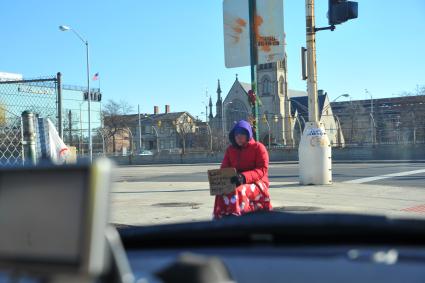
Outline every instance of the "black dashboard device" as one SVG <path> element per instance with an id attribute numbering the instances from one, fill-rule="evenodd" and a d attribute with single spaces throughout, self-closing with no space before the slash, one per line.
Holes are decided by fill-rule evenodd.
<path id="1" fill-rule="evenodd" d="M 92 165 L 87 164 L 58 166 L 52 165 L 44 165 L 35 167 L 5 168 L 0 168 L 0 269 L 6 270 L 11 269 L 17 271 L 34 272 L 38 274 L 76 274 L 94 276 L 102 273 L 105 268 L 106 243 L 105 232 L 108 221 L 109 191 L 111 163 L 107 160 L 103 160 Z"/>

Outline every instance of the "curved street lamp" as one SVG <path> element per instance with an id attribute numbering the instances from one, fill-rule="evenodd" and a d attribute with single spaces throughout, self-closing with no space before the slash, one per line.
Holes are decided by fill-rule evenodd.
<path id="1" fill-rule="evenodd" d="M 155 133 L 156 139 L 156 148 L 158 154 L 159 152 L 159 138 L 157 129 L 153 126 L 153 123 L 152 126 L 151 126 Z M 153 122 L 155 121 L 154 119 L 146 115 L 145 115 L 142 117 L 149 119 Z"/>
<path id="2" fill-rule="evenodd" d="M 345 97 L 346 98 L 350 96 L 349 94 L 342 94 L 340 95 L 336 98 L 333 100 L 331 101 L 334 102 L 340 98 L 341 97 Z"/>
<path id="3" fill-rule="evenodd" d="M 374 107 L 373 102 L 373 97 L 371 93 L 366 89 L 365 90 L 365 94 L 370 96 L 370 103 L 371 107 L 370 111 L 371 123 L 370 127 L 371 131 L 371 140 L 373 146 L 375 142 L 374 133 L 374 128 L 376 128 L 375 120 L 373 114 Z"/>
<path id="4" fill-rule="evenodd" d="M 89 55 L 89 45 L 88 41 L 83 38 L 77 31 L 70 27 L 69 26 L 61 25 L 60 27 L 59 25 L 59 30 L 64 32 L 68 31 L 72 31 L 84 44 L 86 48 L 86 58 L 87 78 L 87 82 L 88 100 L 87 98 L 88 104 L 88 125 L 89 145 L 89 154 L 90 162 L 92 162 L 93 158 L 92 143 L 91 122 L 91 104 L 90 83 L 90 76 Z"/>
<path id="5" fill-rule="evenodd" d="M 298 123 L 297 123 L 298 125 L 300 134 L 299 141 L 301 140 L 301 137 L 303 133 L 302 129 L 301 122 L 298 115 L 296 115 L 295 118 L 296 119 Z M 301 116 L 300 117 L 304 120 L 304 124 L 305 126 L 305 121 L 303 117 Z"/>
<path id="6" fill-rule="evenodd" d="M 206 119 L 206 122 L 204 123 L 206 123 L 210 138 L 209 146 L 210 150 L 210 152 L 214 151 L 212 149 L 212 131 L 208 121 Z M 201 114 L 204 114 L 204 112 L 201 112 Z"/>
<path id="7" fill-rule="evenodd" d="M 339 117 L 335 114 L 334 113 L 334 117 L 336 121 L 337 133 L 337 145 L 340 147 L 342 147 L 342 132 L 341 125 Z"/>
<path id="8" fill-rule="evenodd" d="M 346 98 L 351 96 L 348 94 L 341 94 L 330 102 L 329 105 L 326 106 L 322 111 L 322 112 L 325 111 L 331 107 L 331 103 L 332 103 L 336 102 L 339 98 L 344 97 Z"/>
<path id="9" fill-rule="evenodd" d="M 266 124 L 268 128 L 268 146 L 270 150 L 271 144 L 271 130 L 270 125 L 268 121 L 268 116 L 267 118 L 266 114 L 263 115 L 263 120 Z"/>

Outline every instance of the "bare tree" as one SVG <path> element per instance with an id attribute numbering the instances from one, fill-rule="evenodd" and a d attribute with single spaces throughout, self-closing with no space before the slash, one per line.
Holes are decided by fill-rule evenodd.
<path id="1" fill-rule="evenodd" d="M 417 85 L 414 91 L 403 91 L 399 93 L 393 95 L 402 97 L 413 96 L 425 96 L 425 85 Z"/>
<path id="2" fill-rule="evenodd" d="M 133 107 L 125 101 L 121 100 L 119 103 L 113 100 L 109 100 L 104 106 L 102 111 L 104 126 L 102 132 L 105 140 L 109 141 L 112 137 L 112 150 L 114 154 L 116 151 L 116 135 L 123 131 L 121 129 L 128 127 L 128 118 L 124 115 L 127 115 L 133 111 Z"/>
<path id="3" fill-rule="evenodd" d="M 188 140 L 189 137 L 194 133 L 196 129 L 196 125 L 194 121 L 188 114 L 183 114 L 176 122 L 175 120 L 176 132 L 177 132 L 181 142 L 182 146 L 182 154 L 185 154 L 186 150 L 186 144 Z"/>

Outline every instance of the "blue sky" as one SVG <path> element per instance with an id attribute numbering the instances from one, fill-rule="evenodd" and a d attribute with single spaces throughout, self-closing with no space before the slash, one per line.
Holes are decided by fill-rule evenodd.
<path id="1" fill-rule="evenodd" d="M 90 42 L 92 75 L 96 72 L 100 73 L 100 84 L 105 99 L 124 100 L 134 105 L 140 104 L 142 112 L 152 113 L 154 105 L 159 105 L 162 112 L 165 104 L 171 104 L 171 111 L 187 110 L 196 116 L 204 111 L 205 93 L 207 88 L 215 103 L 217 78 L 221 79 L 223 92 L 227 93 L 238 72 L 241 81 L 249 82 L 249 68 L 225 69 L 224 56 L 221 0 L 148 1 L 144 0 L 124 1 L 34 1 L 17 0 L 4 2 L 0 11 L 0 21 L 2 29 L 2 42 L 0 56 L 0 71 L 21 73 L 28 78 L 55 74 L 60 71 L 66 84 L 85 85 L 85 47 L 73 34 L 58 31 L 58 26 L 64 24 L 74 27 Z M 349 93 L 353 99 L 365 99 L 365 88 L 375 97 L 390 97 L 403 91 L 412 91 L 419 85 L 425 85 L 425 57 L 423 50 L 425 43 L 425 0 L 390 0 L 359 0 L 359 18 L 338 26 L 334 32 L 326 31 L 319 32 L 317 38 L 318 88 L 326 90 L 332 99 L 343 93 Z M 305 45 L 305 17 L 304 0 L 285 0 L 285 29 L 287 36 L 288 74 L 289 89 L 306 90 L 306 83 L 301 80 L 300 47 Z M 316 0 L 316 26 L 326 26 L 327 0 Z"/>

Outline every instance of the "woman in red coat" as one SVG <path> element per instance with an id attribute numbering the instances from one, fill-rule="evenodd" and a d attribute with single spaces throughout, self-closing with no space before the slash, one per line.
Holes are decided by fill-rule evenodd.
<path id="1" fill-rule="evenodd" d="M 215 201 L 213 214 L 215 219 L 219 219 L 224 216 L 229 215 L 234 215 L 239 216 L 246 213 L 259 210 L 265 210 L 270 211 L 272 207 L 270 202 L 268 172 L 268 168 L 269 158 L 268 153 L 264 145 L 254 140 L 251 125 L 246 121 L 240 120 L 233 128 L 229 134 L 229 139 L 231 144 L 227 149 L 220 168 L 236 168 L 238 175 L 230 180 L 237 186 L 235 192 L 228 194 L 216 196 Z"/>

